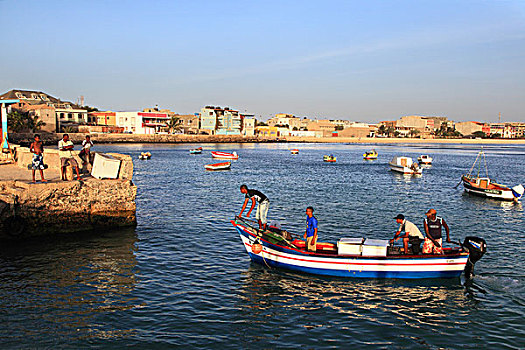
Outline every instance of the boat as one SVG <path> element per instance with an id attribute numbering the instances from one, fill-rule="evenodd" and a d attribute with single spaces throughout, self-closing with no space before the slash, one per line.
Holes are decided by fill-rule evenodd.
<path id="1" fill-rule="evenodd" d="M 372 151 L 368 151 L 363 154 L 363 158 L 368 160 L 377 159 L 378 155 L 377 151 L 374 149 L 370 150 Z"/>
<path id="2" fill-rule="evenodd" d="M 429 165 L 432 164 L 433 158 L 428 155 L 422 155 L 418 157 L 418 162 L 421 164 Z"/>
<path id="3" fill-rule="evenodd" d="M 462 175 L 460 183 L 463 183 L 464 189 L 467 193 L 483 197 L 507 201 L 519 201 L 523 196 L 525 189 L 523 185 L 519 184 L 511 188 L 505 185 L 497 183 L 497 182 L 489 177 L 488 173 L 488 169 L 484 152 L 481 150 L 478 154 L 470 170 L 466 175 Z M 482 164 L 481 158 L 483 158 L 483 162 L 485 167 L 485 176 L 480 176 Z M 478 163 L 477 174 L 472 173 Z"/>
<path id="4" fill-rule="evenodd" d="M 190 149 L 189 152 L 191 154 L 201 154 L 203 149 L 201 148 L 203 147 L 198 147 L 200 148 Z"/>
<path id="5" fill-rule="evenodd" d="M 293 149 L 290 151 L 292 155 L 296 155 L 299 154 L 299 150 L 297 149 Z"/>
<path id="6" fill-rule="evenodd" d="M 486 253 L 486 243 L 482 238 L 474 237 L 466 237 L 463 244 L 459 243 L 458 247 L 443 249 L 444 254 L 407 254 L 401 253 L 398 247 L 392 247 L 388 245 L 389 240 L 380 240 L 364 238 L 340 238 L 336 243 L 318 242 L 316 252 L 305 251 L 305 241 L 301 239 L 292 239 L 294 235 L 277 227 L 269 226 L 265 232 L 259 232 L 257 222 L 237 217 L 231 222 L 237 231 L 248 254 L 252 261 L 269 268 L 275 268 L 308 274 L 343 277 L 372 278 L 424 279 L 429 278 L 458 278 L 464 271 L 467 278 L 473 276 L 474 264 Z"/>
<path id="7" fill-rule="evenodd" d="M 412 157 L 397 156 L 392 159 L 389 164 L 391 170 L 397 172 L 404 174 L 417 175 L 422 175 L 423 169 L 419 166 L 417 162 L 413 162 Z"/>
<path id="8" fill-rule="evenodd" d="M 335 156 L 331 155 L 324 155 L 323 157 L 323 161 L 326 162 L 336 162 L 337 158 Z"/>
<path id="9" fill-rule="evenodd" d="M 238 155 L 235 151 L 232 153 L 216 151 L 211 151 L 212 156 L 213 158 L 222 159 L 227 159 L 236 160 L 240 157 Z"/>
<path id="10" fill-rule="evenodd" d="M 209 171 L 228 170 L 231 168 L 231 162 L 224 162 L 220 163 L 210 164 L 204 165 L 205 169 Z"/>
<path id="11" fill-rule="evenodd" d="M 141 152 L 141 154 L 137 157 L 142 160 L 147 160 L 151 158 L 151 153 L 149 152 Z"/>

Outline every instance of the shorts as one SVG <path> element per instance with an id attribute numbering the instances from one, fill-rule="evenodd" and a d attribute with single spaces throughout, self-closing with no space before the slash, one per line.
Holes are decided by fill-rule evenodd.
<path id="1" fill-rule="evenodd" d="M 266 224 L 267 222 L 267 218 L 269 207 L 269 200 L 263 200 L 265 201 L 259 203 L 257 208 L 256 215 L 256 219 L 261 221 L 262 224 Z"/>
<path id="2" fill-rule="evenodd" d="M 77 161 L 73 158 L 67 158 L 63 157 L 65 158 L 60 158 L 62 168 L 68 165 L 69 164 L 74 167 L 78 167 L 78 165 Z"/>
<path id="3" fill-rule="evenodd" d="M 46 169 L 45 165 L 43 161 L 43 155 L 41 154 L 33 154 L 32 161 L 32 170 L 42 170 Z"/>
<path id="4" fill-rule="evenodd" d="M 315 252 L 316 251 L 316 247 L 317 239 L 314 237 L 316 236 L 311 236 L 307 237 L 307 244 L 306 249 L 307 251 L 311 251 Z"/>
<path id="5" fill-rule="evenodd" d="M 435 246 L 434 242 L 428 238 L 426 237 L 424 241 L 423 248 L 423 254 L 432 254 L 430 253 L 437 254 L 441 254 L 443 253 L 442 246 L 442 238 L 438 239 L 434 239 L 440 244 L 441 247 L 439 247 Z"/>

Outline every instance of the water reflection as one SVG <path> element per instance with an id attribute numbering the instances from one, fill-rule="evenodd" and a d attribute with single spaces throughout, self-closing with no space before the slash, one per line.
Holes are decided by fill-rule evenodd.
<path id="1" fill-rule="evenodd" d="M 51 334 L 77 334 L 79 338 L 96 337 L 106 338 L 133 331 L 128 329 L 114 329 L 109 333 L 99 326 L 98 318 L 100 314 L 128 310 L 136 307 L 137 301 L 130 295 L 136 284 L 135 270 L 137 263 L 135 257 L 137 237 L 133 229 L 116 232 L 77 239 L 59 237 L 43 242 L 39 241 L 14 243 L 4 243 L 0 251 L 0 306 L 9 322 L 4 325 L 12 335 L 11 341 L 27 336 L 45 337 Z M 53 337 L 46 340 L 53 343 Z"/>

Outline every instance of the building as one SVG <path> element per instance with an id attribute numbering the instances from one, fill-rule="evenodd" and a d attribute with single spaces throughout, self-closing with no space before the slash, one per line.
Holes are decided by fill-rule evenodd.
<path id="1" fill-rule="evenodd" d="M 301 127 L 301 119 L 290 114 L 278 113 L 280 114 L 277 114 L 273 117 L 268 120 L 267 124 L 270 126 L 285 127 L 291 130 L 299 130 Z"/>
<path id="2" fill-rule="evenodd" d="M 46 131 L 60 131 L 61 128 L 66 126 L 91 123 L 91 121 L 88 117 L 88 110 L 71 102 L 66 101 L 62 101 L 52 96 L 40 91 L 26 90 L 12 90 L 0 96 L 0 100 L 17 99 L 21 101 L 13 108 L 26 112 L 31 111 L 37 115 L 41 115 L 47 119 L 42 122 L 46 123 Z M 45 107 L 50 107 L 54 108 L 55 116 L 54 120 L 49 115 L 49 108 Z"/>
<path id="3" fill-rule="evenodd" d="M 259 136 L 267 138 L 276 138 L 290 136 L 293 131 L 285 127 L 265 126 L 257 126 L 255 129 L 256 134 Z"/>
<path id="4" fill-rule="evenodd" d="M 107 111 L 105 112 L 89 112 L 88 114 L 88 118 L 91 122 L 93 124 L 103 126 L 117 126 L 116 119 L 116 112 Z"/>
<path id="5" fill-rule="evenodd" d="M 208 106 L 201 108 L 200 117 L 201 130 L 209 134 L 216 135 L 241 135 L 243 126 L 243 115 L 237 111 L 224 106 L 224 108 L 212 106 Z"/>
<path id="6" fill-rule="evenodd" d="M 197 114 L 185 115 L 177 115 L 174 117 L 179 118 L 178 121 L 177 128 L 181 129 L 185 134 L 197 134 L 199 133 L 200 125 L 200 117 L 198 113 Z"/>
<path id="7" fill-rule="evenodd" d="M 242 135 L 245 136 L 254 136 L 255 134 L 256 123 L 256 119 L 254 115 L 252 114 L 243 114 L 243 122 Z"/>
<path id="8" fill-rule="evenodd" d="M 371 125 L 364 123 L 354 123 L 341 130 L 337 132 L 339 137 L 350 137 L 359 138 L 374 137 L 377 129 L 376 125 Z"/>
<path id="9" fill-rule="evenodd" d="M 308 123 L 307 130 L 310 131 L 321 131 L 323 132 L 323 136 L 326 137 L 332 136 L 332 132 L 335 131 L 335 125 L 329 120 L 320 120 L 316 121 L 312 121 Z"/>
<path id="10" fill-rule="evenodd" d="M 166 132 L 170 118 L 167 114 L 163 113 L 135 112 L 116 112 L 116 123 L 118 127 L 122 127 L 126 133 L 141 134 L 155 134 L 163 132 Z"/>
<path id="11" fill-rule="evenodd" d="M 488 135 L 491 133 L 491 126 L 484 123 L 472 121 L 468 121 L 466 122 L 459 122 L 455 123 L 455 130 L 465 136 L 469 136 L 478 131 L 483 132 Z"/>

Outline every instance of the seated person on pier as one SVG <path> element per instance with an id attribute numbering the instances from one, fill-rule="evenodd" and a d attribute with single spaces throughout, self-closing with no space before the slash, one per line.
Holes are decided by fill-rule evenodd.
<path id="1" fill-rule="evenodd" d="M 64 133 L 63 139 L 59 141 L 58 146 L 59 150 L 59 154 L 61 165 L 61 169 L 62 181 L 67 181 L 66 174 L 66 168 L 69 163 L 76 171 L 77 175 L 77 180 L 81 180 L 80 176 L 78 164 L 73 155 L 72 151 L 74 148 L 74 144 L 69 139 L 69 135 Z"/>
<path id="2" fill-rule="evenodd" d="M 90 155 L 91 155 L 90 151 L 93 146 L 93 141 L 92 143 L 91 138 L 88 134 L 85 139 L 82 143 L 82 149 L 79 153 L 79 156 L 82 160 L 84 165 L 88 164 L 86 163 L 91 163 Z"/>
<path id="3" fill-rule="evenodd" d="M 411 253 L 419 254 L 419 249 L 421 242 L 425 238 L 415 224 L 405 219 L 404 214 L 399 214 L 394 218 L 400 226 L 393 239 L 390 240 L 390 244 L 393 244 L 398 238 L 403 238 L 404 253 L 409 254 L 408 248 L 408 244 L 411 244 L 414 251 Z M 405 233 L 402 235 L 403 230 Z"/>
<path id="4" fill-rule="evenodd" d="M 307 217 L 306 220 L 306 230 L 304 236 L 305 239 L 307 240 L 305 250 L 309 251 L 316 252 L 316 248 L 318 236 L 318 222 L 313 213 L 314 210 L 313 207 L 307 207 L 306 212 Z"/>
<path id="5" fill-rule="evenodd" d="M 442 245 L 442 227 L 444 227 L 446 232 L 447 237 L 446 242 L 451 243 L 449 232 L 449 228 L 445 220 L 440 217 L 437 217 L 437 211 L 434 209 L 430 209 L 426 214 L 427 217 L 424 221 L 424 227 L 426 235 L 423 247 L 423 254 L 443 254 Z"/>

